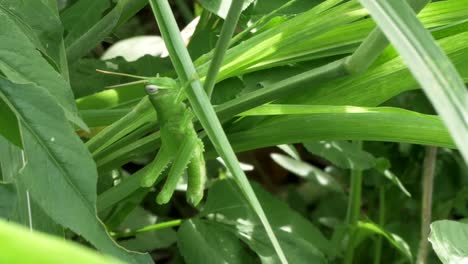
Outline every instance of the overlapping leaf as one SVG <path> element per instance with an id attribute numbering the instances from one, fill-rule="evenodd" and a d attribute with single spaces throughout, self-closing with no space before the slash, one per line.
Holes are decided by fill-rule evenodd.
<path id="1" fill-rule="evenodd" d="M 68 83 L 61 75 L 42 55 L 39 51 L 45 47 L 38 46 L 38 39 L 30 36 L 35 36 L 34 31 L 27 22 L 18 18 L 11 10 L 14 6 L 6 5 L 10 3 L 0 3 L 0 23 L 3 25 L 0 28 L 0 71 L 10 80 L 16 83 L 32 83 L 48 91 L 51 96 L 55 98 L 53 104 L 59 104 L 64 110 L 67 118 L 81 127 L 86 129 L 86 126 L 77 115 L 77 111 L 72 92 Z M 51 24 L 47 19 L 41 19 L 43 15 L 46 17 L 54 15 L 49 13 L 36 13 L 37 24 L 43 21 L 47 25 Z M 47 11 L 51 11 L 46 6 L 41 9 L 37 8 L 37 12 L 42 10 Z M 35 1 L 35 4 L 39 5 L 43 2 Z M 51 45 L 56 45 L 56 42 L 52 42 Z"/>
<path id="2" fill-rule="evenodd" d="M 26 185 L 34 199 L 53 220 L 81 235 L 102 251 L 111 254 L 131 263 L 152 263 L 148 256 L 126 252 L 112 241 L 105 228 L 96 215 L 96 186 L 97 174 L 95 166 L 90 154 L 66 120 L 61 109 L 54 102 L 52 97 L 44 90 L 32 84 L 15 84 L 0 78 L 0 96 L 12 106 L 20 120 L 23 134 L 25 157 L 27 165 L 21 172 L 21 179 Z"/>
<path id="3" fill-rule="evenodd" d="M 437 221 L 431 224 L 431 233 L 429 239 L 436 253 L 441 261 L 445 264 L 462 263 L 466 263 L 468 260 L 468 224 L 452 221 L 444 220 L 440 220 L 442 221 Z"/>
<path id="4" fill-rule="evenodd" d="M 429 32 L 425 30 L 423 26 L 404 0 L 385 1 L 381 0 L 377 1 L 361 0 L 361 2 L 370 12 L 374 19 L 385 34 L 395 47 L 408 66 L 414 77 L 418 80 L 429 99 L 449 130 L 460 151 L 468 164 L 468 93 L 464 84 L 463 80 L 450 60 L 433 39 Z"/>

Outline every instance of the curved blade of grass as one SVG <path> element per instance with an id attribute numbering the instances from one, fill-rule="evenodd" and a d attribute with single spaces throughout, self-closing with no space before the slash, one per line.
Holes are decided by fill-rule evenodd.
<path id="1" fill-rule="evenodd" d="M 282 264 L 283 263 L 288 263 L 279 243 L 265 214 L 246 176 L 240 167 L 239 163 L 231 146 L 226 136 L 207 95 L 204 90 L 200 80 L 195 79 L 185 91 L 192 107 L 195 113 L 216 149 L 225 162 L 253 209 L 259 217 L 274 248 Z M 194 65 L 180 35 L 176 22 L 171 10 L 168 2 L 164 0 L 149 0 L 169 52 L 172 62 L 181 82 L 186 83 L 197 75 Z"/>
<path id="2" fill-rule="evenodd" d="M 21 136 L 17 118 L 15 114 L 7 104 L 5 101 L 0 98 L 0 115 L 2 118 L 2 126 L 0 126 L 0 135 L 4 137 L 9 141 L 19 147 L 22 148 Z"/>
<path id="3" fill-rule="evenodd" d="M 468 164 L 468 93 L 462 79 L 457 72 L 454 66 L 436 43 L 428 31 L 426 31 L 414 13 L 406 2 L 402 0 L 384 1 L 386 0 L 361 0 L 361 2 L 369 11 L 371 15 L 406 62 L 411 71 L 414 76 L 422 86 L 426 94 L 446 125 L 465 160 Z"/>

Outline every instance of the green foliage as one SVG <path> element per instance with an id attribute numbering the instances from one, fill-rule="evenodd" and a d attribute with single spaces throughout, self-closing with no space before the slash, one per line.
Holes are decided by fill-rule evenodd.
<path id="1" fill-rule="evenodd" d="M 460 222 L 441 220 L 442 221 L 437 221 L 431 224 L 431 234 L 429 239 L 435 251 L 439 257 L 442 263 L 462 263 L 467 260 L 468 256 L 468 248 L 466 243 L 468 235 L 468 224 Z"/>
<path id="2" fill-rule="evenodd" d="M 32 232 L 24 227 L 15 224 L 0 220 L 0 233 L 2 237 L 1 246 L 4 250 L 0 256 L 0 261 L 7 263 L 48 263 L 52 264 L 67 263 L 114 264 L 124 263 L 112 257 L 102 255 L 75 243 L 67 242 L 61 239 L 48 235 L 37 232 Z M 28 247 L 24 247 L 24 241 L 28 241 Z"/>
<path id="3" fill-rule="evenodd" d="M 468 46 L 468 0 L 435 1 L 417 0 L 359 0 L 248 0 L 239 2 L 215 0 L 175 1 L 171 11 L 167 0 L 101 0 L 45 0 L 30 1 L 0 0 L 0 219 L 0 229 L 0 262 L 95 263 L 368 263 L 411 263 L 427 254 L 427 263 L 460 263 L 468 257 L 465 221 L 449 221 L 468 218 L 467 118 Z M 167 47 L 129 62 L 122 57 L 105 60 L 105 53 L 114 42 L 141 34 L 149 35 L 160 31 Z M 433 190 L 422 187 L 425 147 L 419 145 L 437 146 Z M 202 16 L 186 46 L 180 38 L 179 30 L 196 15 Z M 430 236 L 421 233 L 421 215 L 433 222 Z M 235 154 L 243 152 L 239 157 L 254 168 L 249 181 Z M 162 89 L 150 98 L 144 89 L 148 81 Z M 432 211 L 421 201 L 432 194 Z M 126 72 L 120 76 L 102 75 L 102 71 Z M 124 86 L 136 76 L 152 76 Z M 270 152 L 275 145 L 288 155 Z M 82 246 L 93 247 L 105 255 L 98 254 Z M 138 38 L 131 50 L 139 49 Z M 214 159 L 221 156 L 222 165 Z M 34 230 L 30 232 L 16 223 Z"/>

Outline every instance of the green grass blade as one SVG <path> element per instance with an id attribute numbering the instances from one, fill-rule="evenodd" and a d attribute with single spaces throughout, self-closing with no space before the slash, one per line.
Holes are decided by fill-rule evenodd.
<path id="1" fill-rule="evenodd" d="M 187 96 L 195 113 L 216 149 L 223 159 L 236 180 L 237 183 L 249 202 L 253 209 L 258 215 L 279 258 L 282 263 L 288 263 L 268 220 L 246 176 L 240 167 L 239 163 L 231 146 L 226 136 L 206 93 L 203 88 L 200 80 L 196 79 L 186 91 Z M 196 76 L 196 71 L 189 54 L 183 42 L 174 17 L 167 1 L 159 0 L 150 0 L 151 5 L 172 60 L 175 69 L 182 83 L 186 83 Z"/>
<path id="2" fill-rule="evenodd" d="M 216 82 L 216 78 L 222 64 L 226 50 L 228 49 L 233 33 L 236 28 L 239 17 L 242 11 L 243 1 L 233 1 L 230 6 L 229 11 L 223 25 L 220 37 L 217 43 L 215 48 L 213 57 L 210 64 L 205 81 L 204 86 L 206 92 L 210 99 Z"/>
<path id="3" fill-rule="evenodd" d="M 438 117 L 414 112 L 402 109 L 389 107 L 366 107 L 332 106 L 281 105 L 280 105 L 263 106 L 245 113 L 249 115 L 265 114 L 270 115 L 280 115 L 264 121 L 254 127 L 244 131 L 229 133 L 229 139 L 235 150 L 240 152 L 253 149 L 281 144 L 296 143 L 315 140 L 355 140 L 401 142 L 432 145 L 446 147 L 455 147 L 450 136 Z M 245 125 L 240 121 L 231 130 L 236 131 Z M 210 152 L 211 147 L 207 145 L 207 151 Z M 287 130 L 278 128 L 288 128 Z M 213 155 L 208 153 L 208 157 Z"/>
<path id="4" fill-rule="evenodd" d="M 453 65 L 434 40 L 428 31 L 426 31 L 410 7 L 405 1 L 401 0 L 386 1 L 382 0 L 373 1 L 369 0 L 361 0 L 361 2 L 369 11 L 379 26 L 389 39 L 406 62 L 414 76 L 422 86 L 426 94 L 436 110 L 442 118 L 464 158 L 468 164 L 468 95 L 463 80 L 459 75 Z"/>

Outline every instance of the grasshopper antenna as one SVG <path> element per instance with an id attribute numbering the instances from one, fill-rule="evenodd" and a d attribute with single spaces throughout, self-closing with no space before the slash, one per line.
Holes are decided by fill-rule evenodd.
<path id="1" fill-rule="evenodd" d="M 130 85 L 142 83 L 146 83 L 148 80 L 148 78 L 147 77 L 129 74 L 117 72 L 107 71 L 96 69 L 97 72 L 105 74 L 121 76 L 139 79 L 142 79 L 138 81 L 136 81 L 125 83 L 104 87 L 107 89 L 111 89 L 128 86 Z"/>
<path id="2" fill-rule="evenodd" d="M 107 86 L 104 88 L 109 89 L 110 89 L 122 87 L 132 85 L 134 84 L 147 83 L 147 80 L 138 80 L 140 81 L 136 81 L 124 83 L 115 85 Z"/>
<path id="3" fill-rule="evenodd" d="M 100 73 L 114 75 L 127 77 L 139 79 L 146 80 L 149 78 L 142 76 L 129 74 L 117 72 L 108 71 L 97 69 L 95 70 Z"/>

